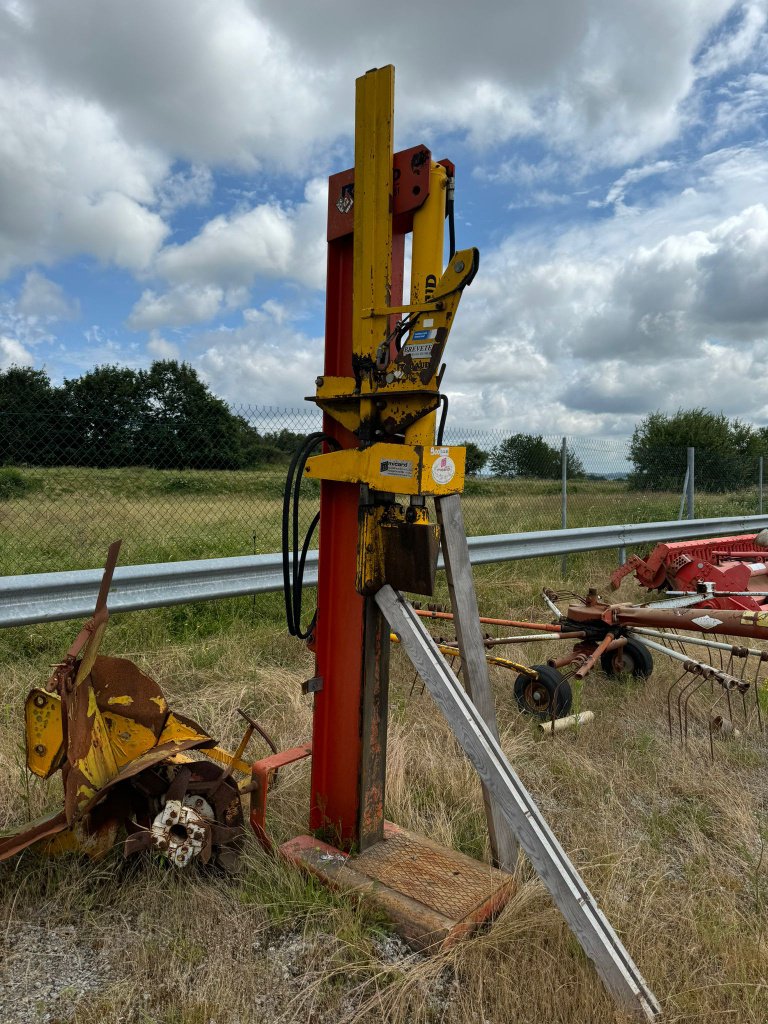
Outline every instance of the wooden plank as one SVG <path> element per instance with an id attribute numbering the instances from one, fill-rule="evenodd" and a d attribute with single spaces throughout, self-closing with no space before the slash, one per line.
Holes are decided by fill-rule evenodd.
<path id="1" fill-rule="evenodd" d="M 629 1012 L 646 1021 L 657 1021 L 662 1009 L 626 950 L 510 764 L 493 735 L 419 619 L 403 596 L 387 585 L 376 594 L 376 601 L 447 720 L 455 736 L 514 831 L 519 842 L 585 952 L 593 961 L 602 980 L 617 1002 Z"/>
<path id="2" fill-rule="evenodd" d="M 356 848 L 362 851 L 382 840 L 384 823 L 384 798 L 386 771 L 390 630 L 380 610 L 372 598 L 365 598 L 364 649 L 361 713 L 360 801 Z"/>
<path id="3" fill-rule="evenodd" d="M 457 494 L 435 499 L 435 505 L 440 526 L 445 568 L 461 659 L 464 682 L 468 693 L 494 738 L 498 740 L 498 731 L 495 707 L 473 579 L 460 498 Z M 514 870 L 518 855 L 518 844 L 513 832 L 487 787 L 483 784 L 482 789 L 493 861 L 497 866 L 510 871 Z"/>

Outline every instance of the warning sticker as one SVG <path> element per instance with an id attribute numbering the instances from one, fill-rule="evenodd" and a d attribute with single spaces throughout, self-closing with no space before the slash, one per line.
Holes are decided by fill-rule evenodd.
<path id="1" fill-rule="evenodd" d="M 432 464 L 431 471 L 434 481 L 439 485 L 446 485 L 455 477 L 455 462 L 447 455 L 440 457 Z"/>
<path id="2" fill-rule="evenodd" d="M 722 620 L 708 615 L 704 615 L 692 619 L 692 622 L 700 626 L 702 629 L 707 630 L 712 629 L 722 624 Z"/>
<path id="3" fill-rule="evenodd" d="M 380 460 L 380 474 L 383 476 L 392 476 L 408 478 L 413 477 L 413 469 L 414 465 L 411 461 L 394 459 Z"/>

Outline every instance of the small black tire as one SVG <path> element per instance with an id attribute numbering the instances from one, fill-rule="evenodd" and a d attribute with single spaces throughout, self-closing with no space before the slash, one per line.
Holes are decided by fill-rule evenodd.
<path id="1" fill-rule="evenodd" d="M 630 638 L 624 646 L 613 650 L 605 651 L 601 656 L 601 665 L 608 678 L 618 678 L 624 675 L 629 675 L 637 679 L 646 679 L 652 674 L 654 666 L 653 658 L 650 651 L 646 645 L 636 639 Z M 619 668 L 622 661 L 623 665 Z"/>
<path id="2" fill-rule="evenodd" d="M 538 674 L 538 680 L 522 674 L 516 678 L 514 686 L 514 695 L 520 710 L 543 721 L 566 716 L 570 711 L 572 704 L 572 691 L 570 685 L 557 670 L 547 665 L 531 666 Z"/>

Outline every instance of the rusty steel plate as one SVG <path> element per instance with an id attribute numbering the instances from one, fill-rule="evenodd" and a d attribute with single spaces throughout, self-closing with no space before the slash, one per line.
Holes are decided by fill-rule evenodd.
<path id="1" fill-rule="evenodd" d="M 384 828 L 384 839 L 360 854 L 350 856 L 312 837 L 302 835 L 282 845 L 281 854 L 333 887 L 362 889 L 384 910 L 404 939 L 417 949 L 445 948 L 489 919 L 501 909 L 513 893 L 513 879 L 509 874 L 386 822 Z"/>

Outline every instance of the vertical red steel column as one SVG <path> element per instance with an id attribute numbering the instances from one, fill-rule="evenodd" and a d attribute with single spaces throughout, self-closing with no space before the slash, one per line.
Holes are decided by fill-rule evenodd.
<path id="1" fill-rule="evenodd" d="M 358 525 L 359 485 L 322 481 L 321 486 L 319 548 L 318 613 L 315 635 L 316 673 L 323 681 L 322 689 L 316 693 L 313 720 L 310 829 L 328 831 L 330 840 L 344 846 L 354 840 L 359 801 L 358 784 L 360 753 L 360 694 L 363 659 L 363 620 L 364 600 L 355 590 L 356 556 Z M 333 376 L 352 376 L 352 277 L 353 247 L 351 234 L 328 242 L 328 260 L 324 373 Z M 357 438 L 326 414 L 323 429 L 344 447 L 357 447 Z M 330 204 L 337 199 L 330 187 Z"/>
<path id="2" fill-rule="evenodd" d="M 315 633 L 316 673 L 324 682 L 315 696 L 310 813 L 310 827 L 341 847 L 363 847 L 376 836 L 374 817 L 383 815 L 383 786 L 384 752 L 373 733 L 386 737 L 386 647 L 388 640 L 366 612 L 365 600 L 355 591 L 360 485 L 323 481 L 321 485 L 318 596 L 318 615 Z M 328 260 L 324 375 L 340 377 L 353 377 L 353 277 L 355 242 L 353 229 L 354 175 L 344 171 L 329 179 Z M 405 234 L 412 228 L 412 210 L 423 203 L 428 193 L 429 152 L 420 147 L 400 154 L 402 168 L 396 172 L 408 181 L 407 195 L 400 198 L 398 186 L 388 198 L 389 218 L 398 210 L 392 233 L 390 278 L 385 301 L 396 306 L 402 302 Z M 326 413 L 323 429 L 345 448 L 358 447 L 359 440 Z"/>

